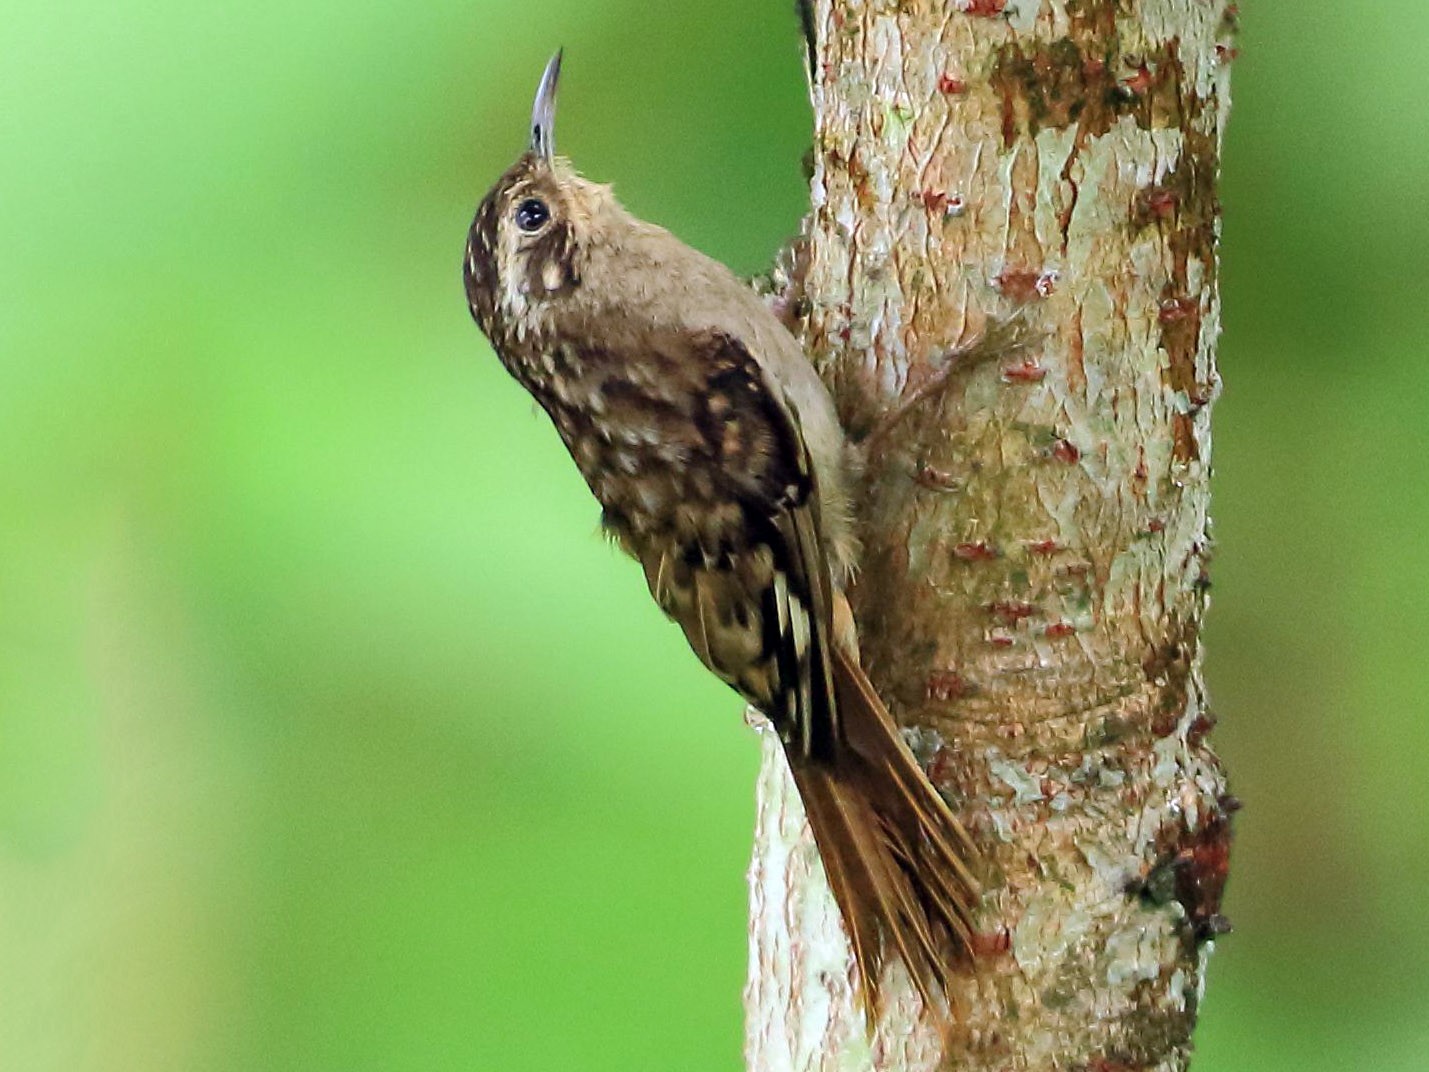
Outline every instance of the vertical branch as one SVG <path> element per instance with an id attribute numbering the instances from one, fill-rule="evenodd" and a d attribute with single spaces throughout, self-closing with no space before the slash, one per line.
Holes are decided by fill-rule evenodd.
<path id="1" fill-rule="evenodd" d="M 814 0 L 814 170 L 802 276 L 805 345 L 833 384 L 848 428 L 863 429 L 991 323 L 1019 312 L 1042 339 L 1031 351 L 967 367 L 941 398 L 908 416 L 870 462 L 861 504 L 866 552 L 856 599 L 866 666 L 935 779 L 984 849 L 985 893 L 976 967 L 961 982 L 964 1012 L 943 1062 L 949 1069 L 1185 1069 L 1211 940 L 1227 926 L 1219 911 L 1233 805 L 1210 747 L 1199 635 L 1207 588 L 1210 403 L 1216 393 L 1218 170 L 1234 12 L 1220 0 L 914 0 L 895 3 Z M 752 885 L 748 1066 L 759 1071 L 938 1068 L 939 1040 L 917 1022 L 917 1000 L 899 983 L 869 1053 L 841 931 L 777 745 L 766 742 Z"/>

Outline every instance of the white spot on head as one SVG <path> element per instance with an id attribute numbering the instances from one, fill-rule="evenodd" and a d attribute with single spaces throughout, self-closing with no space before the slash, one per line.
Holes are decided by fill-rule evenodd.
<path id="1" fill-rule="evenodd" d="M 508 246 L 507 255 L 504 259 L 505 268 L 502 281 L 502 308 L 507 317 L 518 322 L 528 308 L 527 296 L 522 285 L 521 274 L 514 269 L 514 251 Z"/>

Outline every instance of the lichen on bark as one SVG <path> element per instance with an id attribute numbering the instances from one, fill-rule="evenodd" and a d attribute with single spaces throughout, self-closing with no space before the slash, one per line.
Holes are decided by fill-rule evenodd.
<path id="1" fill-rule="evenodd" d="M 1199 631 L 1208 593 L 1210 408 L 1216 394 L 1218 167 L 1235 12 L 1219 0 L 964 0 L 960 3 L 814 1 L 811 93 L 816 117 L 810 209 L 796 283 L 804 343 L 831 383 L 849 429 L 861 430 L 989 325 L 1018 314 L 1040 337 L 1034 348 L 965 369 L 939 399 L 909 416 L 869 462 L 860 516 L 867 551 L 856 593 L 864 662 L 933 776 L 984 848 L 985 893 L 975 969 L 961 977 L 962 1015 L 941 1063 L 953 1069 L 1184 1069 L 1212 940 L 1227 927 L 1219 912 L 1233 805 L 1206 736 L 1212 722 L 1202 678 Z M 900 982 L 871 1045 L 864 1032 L 846 947 L 777 745 L 767 741 L 754 860 L 747 1058 L 751 1070 L 933 1069 L 944 1046 Z"/>

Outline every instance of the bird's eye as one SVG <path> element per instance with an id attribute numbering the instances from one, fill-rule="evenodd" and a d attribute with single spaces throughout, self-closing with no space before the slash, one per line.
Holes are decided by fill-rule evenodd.
<path id="1" fill-rule="evenodd" d="M 527 198 L 518 205 L 515 214 L 515 220 L 519 228 L 524 232 L 531 233 L 538 231 L 549 219 L 549 210 L 545 202 L 536 198 Z"/>

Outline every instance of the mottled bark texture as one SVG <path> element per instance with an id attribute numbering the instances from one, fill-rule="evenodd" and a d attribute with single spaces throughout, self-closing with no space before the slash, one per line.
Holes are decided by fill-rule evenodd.
<path id="1" fill-rule="evenodd" d="M 872 1044 L 866 1039 L 843 936 L 776 741 L 766 742 L 753 869 L 747 1060 L 750 1070 L 1180 1070 L 1186 1066 L 1225 880 L 1232 801 L 1211 748 L 1198 633 L 1207 600 L 1210 403 L 1216 394 L 1218 159 L 1235 16 L 1222 0 L 817 0 L 812 5 L 815 130 L 811 214 L 788 303 L 852 430 L 864 428 L 991 323 L 1019 313 L 1036 341 L 1019 353 L 968 364 L 939 399 L 908 416 L 869 460 L 860 518 L 866 550 L 856 601 L 866 666 L 935 780 L 984 849 L 985 886 L 976 963 L 961 976 L 961 1013 L 946 1053 L 901 979 Z"/>

